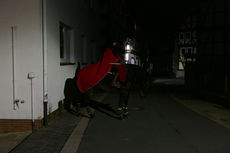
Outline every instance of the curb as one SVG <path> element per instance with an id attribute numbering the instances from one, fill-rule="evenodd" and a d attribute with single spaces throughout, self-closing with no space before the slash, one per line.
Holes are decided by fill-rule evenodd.
<path id="1" fill-rule="evenodd" d="M 90 119 L 85 117 L 82 117 L 78 124 L 75 128 L 70 136 L 64 145 L 60 153 L 76 153 L 81 142 L 83 135 L 85 131 L 88 126 L 88 124 Z M 103 94 L 98 97 L 91 98 L 97 101 L 102 102 L 103 100 L 106 96 L 106 94 Z M 95 111 L 93 108 L 93 112 L 95 113 Z"/>
<path id="2" fill-rule="evenodd" d="M 86 129 L 88 125 L 89 119 L 89 118 L 82 117 L 78 124 L 73 131 L 71 135 L 64 145 L 60 153 L 76 153 L 80 144 L 81 140 Z"/>
<path id="3" fill-rule="evenodd" d="M 230 129 L 230 113 L 228 109 L 226 109 L 220 105 L 219 104 L 211 103 L 207 101 L 196 99 L 190 100 L 188 99 L 184 100 L 180 99 L 174 95 L 172 94 L 170 94 L 170 96 L 174 101 L 179 103 L 183 105 L 194 112 L 207 118 L 228 129 Z M 187 104 L 189 103 L 191 104 L 192 101 L 193 103 L 192 105 Z"/>

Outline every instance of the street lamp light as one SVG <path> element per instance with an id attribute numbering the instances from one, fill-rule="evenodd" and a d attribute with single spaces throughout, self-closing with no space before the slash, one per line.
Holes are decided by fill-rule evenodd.
<path id="1" fill-rule="evenodd" d="M 132 48 L 133 47 L 129 44 L 126 44 L 125 49 L 126 52 L 131 52 Z"/>

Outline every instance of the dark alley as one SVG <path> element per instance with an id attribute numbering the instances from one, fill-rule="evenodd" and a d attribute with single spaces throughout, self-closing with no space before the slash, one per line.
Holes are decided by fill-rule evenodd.
<path id="1" fill-rule="evenodd" d="M 121 0 L 26 0 L 1 0 L 0 5 L 0 68 L 1 72 L 0 77 L 0 153 L 7 153 L 112 153 L 230 153 L 230 27 L 230 0 L 173 0 L 157 1 L 147 0 L 143 1 Z"/>

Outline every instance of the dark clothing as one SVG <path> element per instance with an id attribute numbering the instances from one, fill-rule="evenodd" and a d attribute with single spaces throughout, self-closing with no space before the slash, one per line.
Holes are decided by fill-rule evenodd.
<path id="1" fill-rule="evenodd" d="M 142 91 L 144 91 L 146 87 L 146 83 L 148 79 L 149 75 L 147 71 L 145 71 L 147 70 L 141 67 L 138 69 L 138 71 L 136 75 L 136 84 L 138 88 Z"/>
<path id="2" fill-rule="evenodd" d="M 127 76 L 127 80 L 132 83 L 134 83 L 136 79 L 136 76 L 138 72 L 137 69 L 138 71 L 138 66 L 130 64 L 127 64 L 126 70 Z"/>
<path id="3" fill-rule="evenodd" d="M 119 107 L 128 107 L 128 103 L 130 91 L 131 91 L 132 84 L 135 80 L 135 66 L 133 65 L 126 65 L 126 81 L 124 82 L 121 81 L 120 84 L 120 90 L 119 103 Z"/>
<path id="4" fill-rule="evenodd" d="M 119 106 L 117 107 L 127 107 L 128 105 L 129 96 L 131 87 L 131 82 L 127 81 L 128 82 L 121 82 L 120 85 L 120 91 L 119 102 Z"/>

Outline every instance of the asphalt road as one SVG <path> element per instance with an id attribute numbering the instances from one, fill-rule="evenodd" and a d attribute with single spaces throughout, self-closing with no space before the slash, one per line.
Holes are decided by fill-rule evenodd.
<path id="1" fill-rule="evenodd" d="M 90 120 L 79 147 L 77 153 L 230 153 L 230 131 L 222 126 L 188 109 L 181 104 L 174 101 L 164 89 L 160 89 L 158 90 L 151 90 L 145 98 L 140 98 L 136 92 L 132 92 L 129 105 L 130 113 L 129 117 L 124 120 L 120 120 L 116 118 L 113 113 L 109 111 L 110 107 L 115 108 L 118 101 L 118 93 L 109 93 L 103 101 L 105 107 L 97 109 L 95 119 Z"/>

